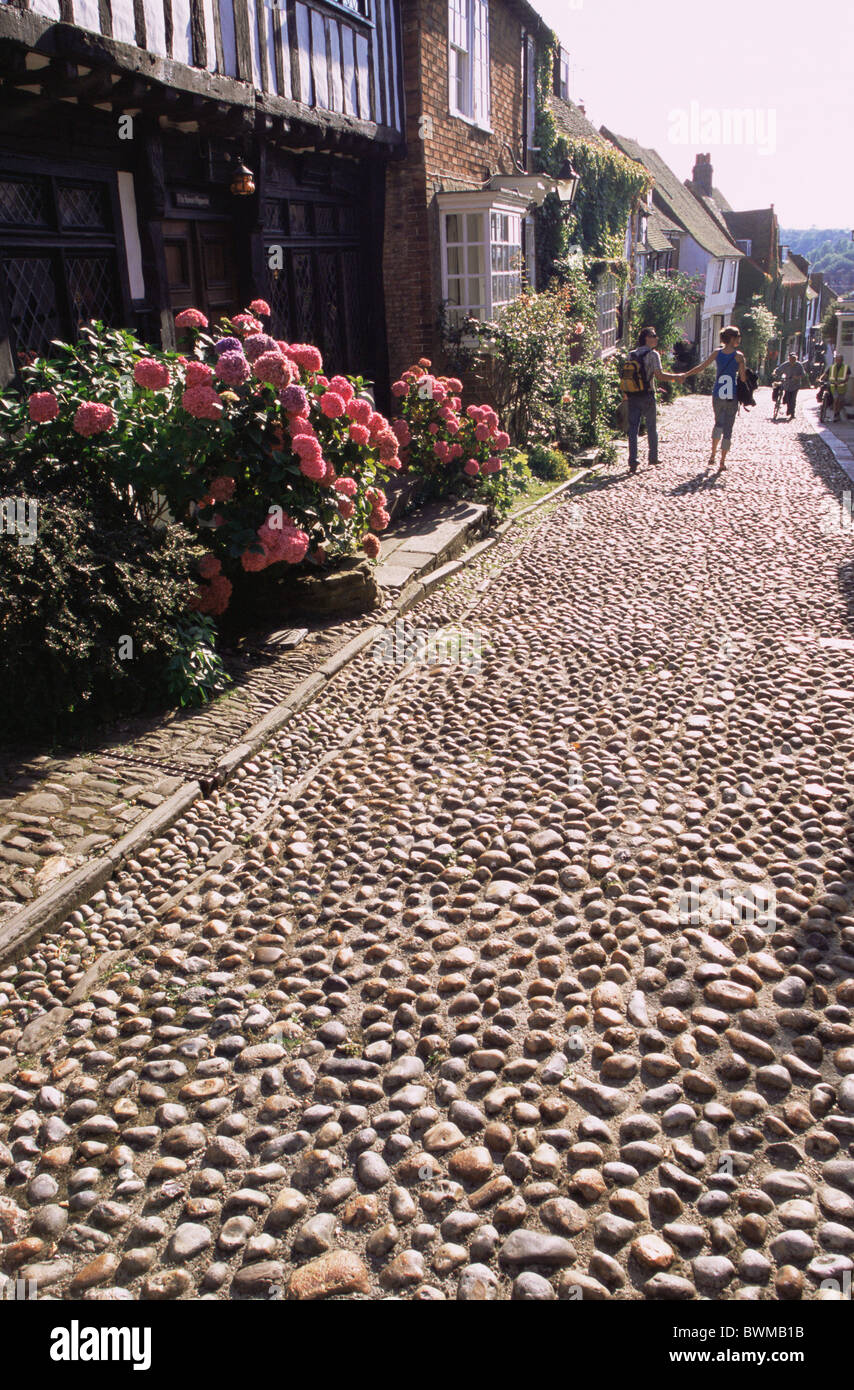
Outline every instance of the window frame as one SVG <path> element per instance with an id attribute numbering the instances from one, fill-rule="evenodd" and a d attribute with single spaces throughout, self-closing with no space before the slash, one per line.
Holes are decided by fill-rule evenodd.
<path id="1" fill-rule="evenodd" d="M 615 351 L 617 346 L 617 326 L 620 283 L 614 272 L 606 271 L 596 283 L 596 321 L 600 344 L 600 349 L 603 356 Z M 611 341 L 605 341 L 610 337 Z"/>
<path id="2" fill-rule="evenodd" d="M 734 258 L 729 264 L 729 275 L 727 285 L 727 292 L 730 293 L 736 290 L 738 274 L 738 263 Z"/>
<path id="3" fill-rule="evenodd" d="M 448 109 L 451 116 L 490 133 L 491 94 L 489 0 L 448 0 Z M 464 37 L 466 46 L 462 47 L 455 39 Z M 466 61 L 462 67 L 461 58 Z"/>
<path id="4" fill-rule="evenodd" d="M 713 279 L 712 283 L 711 294 L 715 295 L 721 292 L 723 283 L 724 265 L 725 263 L 723 259 L 716 259 L 714 266 Z"/>

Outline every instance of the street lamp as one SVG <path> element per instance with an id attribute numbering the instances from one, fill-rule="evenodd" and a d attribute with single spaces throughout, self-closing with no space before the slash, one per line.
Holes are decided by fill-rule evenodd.
<path id="1" fill-rule="evenodd" d="M 571 206 L 574 202 L 580 180 L 580 176 L 567 158 L 563 164 L 556 182 L 556 189 L 560 202 Z"/>
<path id="2" fill-rule="evenodd" d="M 230 184 L 230 193 L 235 196 L 251 196 L 255 191 L 256 187 L 252 171 L 244 164 L 240 163 L 233 174 Z"/>

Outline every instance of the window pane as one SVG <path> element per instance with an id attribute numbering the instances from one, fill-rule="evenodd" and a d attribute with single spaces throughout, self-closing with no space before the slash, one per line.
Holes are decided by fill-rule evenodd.
<path id="1" fill-rule="evenodd" d="M 484 240 L 483 233 L 483 219 L 482 214 L 468 214 L 466 219 L 467 227 L 467 240 L 470 242 L 481 242 Z"/>
<path id="2" fill-rule="evenodd" d="M 463 239 L 463 227 L 461 214 L 449 214 L 446 218 L 446 237 L 448 243 L 460 243 Z"/>
<path id="3" fill-rule="evenodd" d="M 457 278 L 449 278 L 448 285 L 448 299 L 449 303 L 458 305 L 462 303 L 462 280 Z"/>
<path id="4" fill-rule="evenodd" d="M 467 281 L 467 300 L 470 306 L 475 307 L 483 307 L 485 300 L 485 281 L 481 278 L 469 277 Z"/>
<path id="5" fill-rule="evenodd" d="M 484 269 L 483 262 L 484 247 L 480 245 L 468 247 L 468 271 L 470 275 L 481 275 Z"/>
<path id="6" fill-rule="evenodd" d="M 449 275 L 457 275 L 461 273 L 463 269 L 461 248 L 456 247 L 449 247 L 447 251 L 447 262 Z"/>

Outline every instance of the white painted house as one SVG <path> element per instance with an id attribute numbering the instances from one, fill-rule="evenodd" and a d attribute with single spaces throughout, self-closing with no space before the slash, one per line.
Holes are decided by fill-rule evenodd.
<path id="1" fill-rule="evenodd" d="M 715 209 L 679 180 L 655 150 L 643 148 L 633 140 L 613 133 L 602 126 L 602 133 L 628 157 L 643 165 L 653 177 L 652 210 L 659 215 L 654 219 L 654 231 L 659 240 L 666 238 L 674 250 L 668 268 L 681 271 L 695 281 L 702 298 L 682 327 L 683 336 L 696 345 L 701 357 L 705 357 L 717 346 L 720 329 L 732 321 L 736 300 L 739 262 L 744 254 L 731 239 Z M 650 218 L 644 218 L 645 236 L 649 236 Z"/>

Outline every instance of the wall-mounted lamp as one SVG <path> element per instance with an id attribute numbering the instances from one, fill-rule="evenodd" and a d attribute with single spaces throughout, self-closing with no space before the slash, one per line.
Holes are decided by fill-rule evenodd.
<path id="1" fill-rule="evenodd" d="M 233 173 L 230 185 L 230 192 L 235 196 L 251 196 L 255 191 L 256 187 L 253 173 L 245 164 L 240 163 Z"/>
<path id="2" fill-rule="evenodd" d="M 556 182 L 556 189 L 560 202 L 570 205 L 574 202 L 580 180 L 580 176 L 567 158 L 561 169 Z"/>

